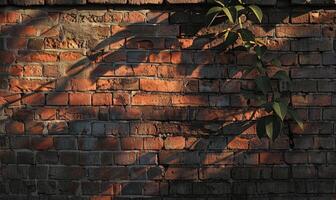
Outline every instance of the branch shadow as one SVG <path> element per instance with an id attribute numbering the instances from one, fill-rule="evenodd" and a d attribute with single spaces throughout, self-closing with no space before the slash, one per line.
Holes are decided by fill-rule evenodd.
<path id="1" fill-rule="evenodd" d="M 1 90 L 1 123 L 5 124 L 1 141 L 1 169 L 5 187 L 0 187 L 3 194 L 18 197 L 27 195 L 70 198 L 80 196 L 90 199 L 122 199 L 163 198 L 172 199 L 185 197 L 190 199 L 227 198 L 248 199 L 248 197 L 269 197 L 267 192 L 259 191 L 257 180 L 266 180 L 271 172 L 267 164 L 285 165 L 283 156 L 274 162 L 273 156 L 277 153 L 266 153 L 273 148 L 268 141 L 256 139 L 253 122 L 242 121 L 252 115 L 239 94 L 241 87 L 250 87 L 249 80 L 241 80 L 240 75 L 232 67 L 249 64 L 249 55 L 240 51 L 222 51 L 222 40 L 217 38 L 215 34 L 223 25 L 219 25 L 212 29 L 204 28 L 204 10 L 196 11 L 191 15 L 186 10 L 169 15 L 169 21 L 164 20 L 168 12 L 162 12 L 151 18 L 150 22 L 158 25 L 150 26 L 141 21 L 129 23 L 125 26 L 112 25 L 112 35 L 100 26 L 82 27 L 77 23 L 81 21 L 98 22 L 111 19 L 119 23 L 118 12 L 111 16 L 101 15 L 94 17 L 83 15 L 79 12 L 63 12 L 61 8 L 60 19 L 56 13 L 39 12 L 26 16 L 22 23 L 4 28 L 0 36 L 6 38 L 7 47 L 18 48 L 18 58 L 11 58 L 11 51 L 4 53 L 3 73 L 9 84 Z M 184 86 L 182 92 L 186 98 L 185 105 L 170 104 L 132 105 L 130 101 L 134 88 L 139 88 L 139 82 L 143 77 L 150 78 L 181 79 Z M 49 62 L 62 62 L 57 68 L 65 64 L 63 73 L 53 70 L 49 80 L 37 80 L 33 84 L 21 74 L 28 72 L 20 63 L 31 63 L 32 59 Z M 81 104 L 70 106 L 69 94 L 88 92 L 112 93 L 110 103 L 97 106 Z M 40 46 L 31 44 L 31 40 L 16 43 L 6 37 L 13 36 L 22 37 L 38 36 L 51 45 L 44 57 L 39 57 L 35 54 L 47 50 Z M 277 24 L 286 20 L 287 15 L 281 15 L 273 22 L 268 21 L 254 32 L 260 36 L 269 36 Z M 214 109 L 204 105 L 201 98 L 199 106 L 186 106 L 194 96 L 219 98 Z M 52 50 L 59 48 L 63 45 L 79 47 L 80 51 L 75 51 L 70 54 L 55 54 Z M 182 139 L 184 144 L 176 149 L 167 148 L 168 139 Z M 281 41 L 276 41 L 278 54 L 288 43 Z M 170 37 L 178 28 L 185 38 Z M 206 79 L 207 86 L 200 91 L 199 79 Z M 168 93 L 159 89 L 152 91 L 143 91 L 138 94 L 151 94 L 151 92 Z M 273 186 L 276 196 L 284 191 Z M 30 44 L 34 51 L 19 48 Z M 95 40 L 90 40 L 95 33 L 102 37 Z M 227 105 L 227 96 L 230 96 L 232 108 Z M 288 188 L 286 179 L 282 179 L 283 188 Z M 48 67 L 55 65 L 43 64 L 43 72 Z M 196 25 L 185 24 L 191 19 Z M 219 89 L 218 80 L 224 85 Z M 286 143 L 277 148 L 286 148 Z M 217 95 L 220 90 L 225 95 Z"/>

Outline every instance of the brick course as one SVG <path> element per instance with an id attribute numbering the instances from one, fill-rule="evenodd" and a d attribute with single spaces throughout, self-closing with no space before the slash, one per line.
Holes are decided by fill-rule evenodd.
<path id="1" fill-rule="evenodd" d="M 111 0 L 0 0 L 0 37 L 0 63 L 1 67 L 0 102 L 0 199 L 107 199 L 213 199 L 332 199 L 335 195 L 336 164 L 334 125 L 336 118 L 335 85 L 336 81 L 335 36 L 335 2 L 318 0 L 264 1 L 265 18 L 262 25 L 255 25 L 251 28 L 270 48 L 270 57 L 278 56 L 285 70 L 289 72 L 294 84 L 291 90 L 291 101 L 304 121 L 305 131 L 301 130 L 290 121 L 288 127 L 294 134 L 295 147 L 290 151 L 287 137 L 283 135 L 274 142 L 257 139 L 254 126 L 242 131 L 221 129 L 222 124 L 249 117 L 251 113 L 241 111 L 247 105 L 240 93 L 242 88 L 251 88 L 251 76 L 244 80 L 234 68 L 252 63 L 250 55 L 245 52 L 236 51 L 224 52 L 220 45 L 221 40 L 210 35 L 214 30 L 206 28 L 203 0 L 145 0 L 141 1 Z M 187 9 L 184 5 L 167 6 L 170 4 L 197 4 Z M 113 8 L 106 5 L 126 4 Z M 164 4 L 155 7 L 146 4 Z"/>

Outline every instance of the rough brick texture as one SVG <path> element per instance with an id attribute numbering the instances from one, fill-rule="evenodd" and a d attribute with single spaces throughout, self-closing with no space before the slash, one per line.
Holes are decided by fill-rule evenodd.
<path id="1" fill-rule="evenodd" d="M 305 131 L 301 130 L 290 121 L 288 128 L 294 133 L 295 148 L 290 151 L 288 138 L 284 135 L 273 142 L 257 139 L 254 129 L 225 131 L 220 127 L 226 122 L 238 121 L 251 114 L 241 112 L 246 105 L 240 94 L 241 88 L 250 86 L 251 80 L 242 80 L 234 68 L 250 64 L 251 60 L 248 54 L 236 51 L 226 52 L 220 46 L 221 40 L 213 37 L 212 31 L 206 28 L 205 6 L 194 6 L 188 9 L 184 6 L 119 6 L 114 9 L 96 4 L 121 4 L 204 3 L 202 0 L 135 1 L 115 0 L 0 0 L 0 5 L 20 5 L 20 7 L 1 6 L 0 11 L 0 105 L 0 199 L 86 199 L 99 200 L 126 199 L 219 199 L 335 199 L 336 159 L 335 127 L 336 117 L 336 57 L 334 40 L 336 32 L 334 1 L 320 0 L 265 1 L 265 18 L 263 24 L 251 27 L 256 34 L 264 39 L 271 49 L 270 55 L 278 56 L 294 82 L 291 101 L 304 121 Z M 91 7 L 78 6 L 84 4 Z"/>

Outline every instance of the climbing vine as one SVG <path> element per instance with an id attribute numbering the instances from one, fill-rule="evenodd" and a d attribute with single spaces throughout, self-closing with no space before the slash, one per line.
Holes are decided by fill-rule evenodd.
<path id="1" fill-rule="evenodd" d="M 228 49 L 238 45 L 255 57 L 255 62 L 249 66 L 239 68 L 244 77 L 254 73 L 254 87 L 251 89 L 246 89 L 242 90 L 244 97 L 247 101 L 248 106 L 252 106 L 251 101 L 256 109 L 265 113 L 264 115 L 256 120 L 256 124 L 257 134 L 259 138 L 267 137 L 274 141 L 283 131 L 285 124 L 287 118 L 292 118 L 298 125 L 303 130 L 303 124 L 298 115 L 291 105 L 290 100 L 290 93 L 285 90 L 281 90 L 280 84 L 284 84 L 291 85 L 291 80 L 287 72 L 283 69 L 279 60 L 275 58 L 271 60 L 265 58 L 268 48 L 261 39 L 256 37 L 249 28 L 251 23 L 246 23 L 254 18 L 260 23 L 263 21 L 263 11 L 258 5 L 245 4 L 242 0 L 232 1 L 231 0 L 224 2 L 215 0 L 215 4 L 207 13 L 211 18 L 210 27 L 217 21 L 223 22 L 229 26 L 222 30 L 219 36 L 224 38 L 224 47 Z M 270 66 L 275 67 L 277 72 L 271 75 L 269 68 Z M 292 144 L 292 135 L 290 132 L 288 135 Z"/>

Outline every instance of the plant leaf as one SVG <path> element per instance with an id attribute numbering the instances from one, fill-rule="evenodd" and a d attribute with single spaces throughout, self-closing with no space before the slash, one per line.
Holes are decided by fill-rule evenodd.
<path id="1" fill-rule="evenodd" d="M 262 118 L 258 120 L 256 126 L 257 135 L 260 139 L 266 137 L 267 137 L 265 127 L 265 118 Z"/>
<path id="2" fill-rule="evenodd" d="M 256 46 L 255 49 L 257 55 L 260 60 L 262 56 L 266 53 L 267 49 L 267 47 L 265 46 Z"/>
<path id="3" fill-rule="evenodd" d="M 268 91 L 271 89 L 271 83 L 270 79 L 266 76 L 260 76 L 256 78 L 255 81 L 256 84 L 258 89 L 260 89 L 266 96 L 267 92 Z"/>
<path id="4" fill-rule="evenodd" d="M 214 0 L 214 1 L 218 4 L 219 4 L 224 7 L 226 6 L 220 1 L 216 0 Z"/>
<path id="5" fill-rule="evenodd" d="M 259 6 L 254 5 L 250 5 L 249 7 L 253 12 L 261 24 L 263 17 L 263 13 Z"/>
<path id="6" fill-rule="evenodd" d="M 273 121 L 272 117 L 268 116 L 270 117 L 265 118 L 265 131 L 267 135 L 270 139 L 273 139 L 274 138 L 274 134 L 272 133 L 274 133 L 273 126 Z"/>
<path id="7" fill-rule="evenodd" d="M 257 60 L 256 65 L 255 65 L 257 69 L 260 73 L 262 73 L 266 72 L 266 70 L 263 66 L 263 64 L 261 60 Z"/>
<path id="8" fill-rule="evenodd" d="M 211 8 L 210 8 L 206 14 L 206 15 L 210 15 L 214 13 L 217 13 L 222 11 L 222 7 L 216 6 Z"/>
<path id="9" fill-rule="evenodd" d="M 288 105 L 281 101 L 277 101 L 273 102 L 273 103 L 272 107 L 274 111 L 281 120 L 283 121 L 287 113 L 288 107 Z"/>
<path id="10" fill-rule="evenodd" d="M 250 30 L 243 28 L 244 29 L 239 29 L 238 32 L 239 32 L 241 36 L 243 41 L 253 41 L 255 40 L 255 36 Z"/>
<path id="11" fill-rule="evenodd" d="M 225 35 L 224 37 L 225 41 L 223 42 L 223 46 L 226 47 L 227 47 L 234 44 L 238 38 L 238 34 L 234 32 L 228 31 Z"/>
<path id="12" fill-rule="evenodd" d="M 238 12 L 245 9 L 245 7 L 241 5 L 236 5 L 235 8 L 237 12 Z"/>
<path id="13" fill-rule="evenodd" d="M 279 118 L 273 115 L 270 115 L 263 117 L 258 120 L 256 126 L 257 135 L 260 139 L 261 138 L 267 137 L 274 141 L 280 134 L 281 133 L 283 124 L 282 123 L 279 119 Z"/>
<path id="14" fill-rule="evenodd" d="M 286 81 L 289 82 L 291 82 L 291 80 L 286 71 L 281 70 L 277 72 L 276 73 L 273 77 L 273 78 Z"/>
<path id="15" fill-rule="evenodd" d="M 290 109 L 289 108 L 288 112 L 298 125 L 303 131 L 304 127 L 304 126 L 302 121 L 298 115 L 294 110 Z"/>
<path id="16" fill-rule="evenodd" d="M 235 21 L 233 16 L 230 10 L 231 9 L 226 8 L 228 7 L 223 7 L 222 9 L 225 14 L 228 18 L 231 23 L 234 23 Z"/>

